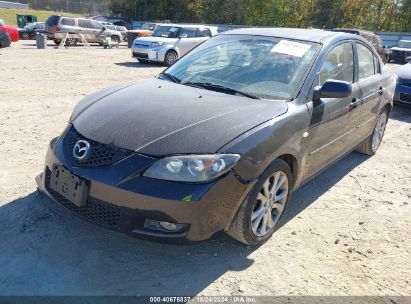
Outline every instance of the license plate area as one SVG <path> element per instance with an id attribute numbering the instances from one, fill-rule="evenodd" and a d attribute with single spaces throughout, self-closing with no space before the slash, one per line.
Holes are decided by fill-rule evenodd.
<path id="1" fill-rule="evenodd" d="M 50 180 L 50 188 L 70 201 L 78 207 L 85 206 L 87 201 L 89 187 L 88 186 L 87 181 L 78 177 L 62 166 L 54 163 L 52 170 Z"/>

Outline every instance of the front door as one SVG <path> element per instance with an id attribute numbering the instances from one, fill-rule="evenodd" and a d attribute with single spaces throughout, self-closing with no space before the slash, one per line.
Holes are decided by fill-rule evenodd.
<path id="1" fill-rule="evenodd" d="M 358 131 L 359 136 L 364 139 L 370 135 L 374 128 L 379 110 L 379 106 L 384 92 L 383 81 L 383 77 L 381 74 L 379 62 L 376 55 L 364 44 L 356 41 L 356 50 L 358 66 L 358 80 L 362 94 L 362 105 L 361 109 L 362 121 Z"/>
<path id="2" fill-rule="evenodd" d="M 194 28 L 183 28 L 180 34 L 180 37 L 176 44 L 176 45 L 180 52 L 180 57 L 184 55 L 196 46 L 197 46 L 198 42 L 198 38 L 196 36 L 196 29 Z"/>
<path id="3" fill-rule="evenodd" d="M 306 152 L 303 173 L 304 179 L 309 178 L 331 163 L 346 152 L 350 151 L 355 145 L 356 139 L 356 129 L 360 122 L 361 94 L 359 84 L 354 82 L 354 53 L 353 44 L 350 40 L 339 44 L 332 49 L 326 56 L 319 73 L 318 80 L 313 86 L 320 85 L 331 79 L 346 81 L 352 83 L 352 93 L 349 97 L 343 98 L 325 98 L 315 101 L 310 101 L 307 105 L 312 115 L 310 126 L 307 136 L 302 143 Z"/>

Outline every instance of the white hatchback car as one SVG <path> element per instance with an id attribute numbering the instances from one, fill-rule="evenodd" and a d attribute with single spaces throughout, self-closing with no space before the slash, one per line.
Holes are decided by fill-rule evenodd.
<path id="1" fill-rule="evenodd" d="M 150 61 L 164 62 L 168 66 L 173 64 L 178 59 L 195 47 L 213 36 L 218 34 L 217 27 L 201 25 L 185 25 L 163 24 L 158 24 L 154 30 L 152 36 L 141 37 L 134 40 L 132 47 L 132 57 L 137 59 L 143 63 Z"/>

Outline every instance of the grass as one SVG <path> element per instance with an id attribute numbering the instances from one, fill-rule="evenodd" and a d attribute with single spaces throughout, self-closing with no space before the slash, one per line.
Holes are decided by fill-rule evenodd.
<path id="1" fill-rule="evenodd" d="M 74 14 L 61 12 L 45 11 L 41 10 L 21 9 L 10 9 L 0 8 L 0 19 L 3 19 L 7 25 L 10 25 L 17 26 L 17 21 L 16 14 L 27 14 L 37 16 L 37 18 L 39 22 L 46 21 L 49 16 L 55 14 L 59 15 L 72 16 L 81 16 L 78 14 Z"/>

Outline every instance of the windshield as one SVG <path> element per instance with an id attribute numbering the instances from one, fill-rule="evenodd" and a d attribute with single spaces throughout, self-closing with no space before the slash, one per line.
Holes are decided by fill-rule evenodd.
<path id="1" fill-rule="evenodd" d="M 308 42 L 299 42 L 280 38 L 242 35 L 219 35 L 205 42 L 171 66 L 166 72 L 183 84 L 199 84 L 204 83 L 222 86 L 261 98 L 289 100 L 296 96 L 320 48 L 319 44 Z"/>
<path id="2" fill-rule="evenodd" d="M 155 26 L 155 24 L 150 23 L 146 23 L 142 25 L 141 28 L 141 29 L 146 30 L 148 30 L 153 31 Z"/>
<path id="3" fill-rule="evenodd" d="M 411 41 L 402 41 L 400 40 L 397 45 L 397 47 L 404 48 L 411 48 Z"/>
<path id="4" fill-rule="evenodd" d="M 181 28 L 180 27 L 170 26 L 156 26 L 152 35 L 152 36 L 156 37 L 171 38 L 176 38 L 180 35 L 179 34 Z"/>

